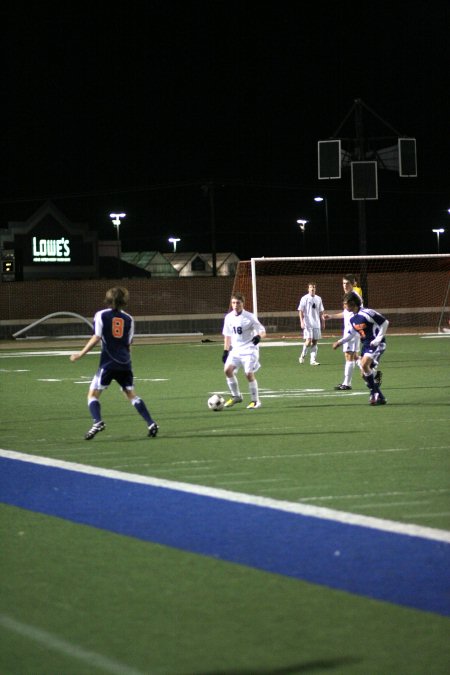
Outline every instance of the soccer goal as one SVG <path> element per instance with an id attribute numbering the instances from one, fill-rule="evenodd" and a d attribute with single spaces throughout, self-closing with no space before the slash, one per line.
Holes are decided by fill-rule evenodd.
<path id="1" fill-rule="evenodd" d="M 309 281 L 316 283 L 318 295 L 322 297 L 326 312 L 341 312 L 343 295 L 342 276 L 351 274 L 355 276 L 363 292 L 364 304 L 385 314 L 391 322 L 391 329 L 409 332 L 439 332 L 449 325 L 450 309 L 449 304 L 450 256 L 442 254 L 426 255 L 355 256 L 302 258 L 295 257 L 253 258 L 239 263 L 234 282 L 233 292 L 242 292 L 246 297 L 246 308 L 257 314 L 269 332 L 298 332 L 299 328 L 297 309 L 300 297 L 306 293 Z M 337 332 L 341 327 L 341 320 L 327 321 L 327 329 Z"/>

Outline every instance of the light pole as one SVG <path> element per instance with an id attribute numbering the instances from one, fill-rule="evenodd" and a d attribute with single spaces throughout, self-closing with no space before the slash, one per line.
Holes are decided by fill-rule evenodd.
<path id="1" fill-rule="evenodd" d="M 171 236 L 168 240 L 169 242 L 173 244 L 173 250 L 174 254 L 176 252 L 177 244 L 180 240 L 180 238 L 172 237 Z"/>
<path id="2" fill-rule="evenodd" d="M 445 232 L 444 228 L 439 228 L 435 229 L 431 229 L 433 230 L 431 231 L 437 235 L 437 249 L 438 255 L 440 252 L 440 235 L 444 233 Z"/>
<path id="3" fill-rule="evenodd" d="M 110 213 L 110 217 L 112 220 L 113 225 L 117 228 L 117 240 L 118 244 L 117 249 L 117 263 L 118 277 L 121 278 L 121 249 L 120 234 L 119 230 L 122 219 L 126 217 L 126 213 Z"/>
<path id="4" fill-rule="evenodd" d="M 306 226 L 309 221 L 305 219 L 297 219 L 297 221 L 296 221 L 299 225 L 300 229 L 302 233 L 303 245 L 303 252 L 306 256 L 305 239 Z"/>
<path id="5" fill-rule="evenodd" d="M 325 212 L 326 237 L 326 249 L 328 256 L 330 253 L 330 248 L 329 229 L 328 206 L 328 201 L 326 197 L 318 196 L 314 197 L 314 199 L 315 203 L 319 203 L 324 202 Z"/>
<path id="6" fill-rule="evenodd" d="M 127 216 L 126 215 L 125 213 L 110 213 L 110 217 L 112 220 L 113 225 L 117 228 L 117 239 L 119 243 L 120 241 L 120 237 L 119 230 L 121 222 L 121 218 L 122 219 Z"/>

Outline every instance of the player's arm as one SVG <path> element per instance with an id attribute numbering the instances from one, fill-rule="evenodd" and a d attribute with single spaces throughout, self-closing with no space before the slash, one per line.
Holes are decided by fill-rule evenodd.
<path id="1" fill-rule="evenodd" d="M 253 329 L 255 332 L 251 340 L 255 346 L 266 336 L 266 330 L 265 328 L 255 316 L 254 318 L 253 325 Z"/>
<path id="2" fill-rule="evenodd" d="M 258 333 L 254 335 L 251 341 L 255 346 L 258 345 L 261 340 L 262 339 L 266 336 L 266 332 L 265 329 L 263 329 L 258 332 Z"/>
<path id="3" fill-rule="evenodd" d="M 373 347 L 377 347 L 381 342 L 386 334 L 389 325 L 389 321 L 384 317 L 381 315 L 377 315 L 381 318 L 384 319 L 383 323 L 379 324 L 379 330 L 376 337 L 371 341 L 370 345 Z"/>
<path id="4" fill-rule="evenodd" d="M 340 346 L 347 343 L 356 336 L 359 336 L 358 332 L 353 328 L 349 330 L 347 335 L 333 343 L 332 348 L 336 349 Z"/>
<path id="5" fill-rule="evenodd" d="M 323 314 L 323 318 L 327 320 L 328 319 L 341 319 L 344 317 L 344 313 L 343 312 L 340 312 L 336 313 L 325 313 Z"/>
<path id="6" fill-rule="evenodd" d="M 90 351 L 101 341 L 101 336 L 93 335 L 88 341 L 82 350 L 79 352 L 71 354 L 70 359 L 73 362 L 81 358 Z"/>
<path id="7" fill-rule="evenodd" d="M 224 348 L 222 356 L 222 361 L 224 365 L 227 360 L 231 346 L 231 336 L 227 335 L 224 335 Z"/>

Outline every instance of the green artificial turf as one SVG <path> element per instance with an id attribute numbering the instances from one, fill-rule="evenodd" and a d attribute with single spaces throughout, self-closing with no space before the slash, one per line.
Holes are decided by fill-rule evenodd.
<path id="1" fill-rule="evenodd" d="M 221 361 L 222 342 L 134 346 L 133 355 L 136 387 L 161 427 L 157 439 L 146 438 L 146 425 L 114 385 L 101 397 L 106 430 L 87 443 L 82 436 L 91 425 L 85 399 L 99 357 L 93 354 L 74 364 L 64 355 L 24 355 L 24 349 L 0 352 L 1 448 L 123 471 L 307 504 L 448 530 L 450 522 L 448 413 L 450 398 L 450 342 L 449 338 L 390 337 L 381 368 L 388 406 L 369 407 L 368 392 L 356 373 L 351 393 L 333 391 L 343 377 L 343 352 L 331 350 L 331 343 L 320 344 L 318 368 L 298 364 L 299 346 L 289 343 L 261 348 L 262 368 L 258 374 L 263 407 L 252 412 L 244 407 L 249 401 L 246 380 L 239 374 L 245 404 L 215 414 L 207 409 L 206 400 L 212 392 L 226 393 Z M 97 672 L 238 675 L 286 675 L 290 673 L 385 675 L 445 673 L 449 670 L 448 619 L 232 564 L 124 537 L 9 506 L 0 507 L 0 673 L 7 675 L 83 675 Z"/>

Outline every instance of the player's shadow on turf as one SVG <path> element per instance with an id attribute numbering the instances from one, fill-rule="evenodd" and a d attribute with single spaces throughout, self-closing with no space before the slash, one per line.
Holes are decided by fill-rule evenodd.
<path id="1" fill-rule="evenodd" d="M 334 659 L 324 659 L 297 664 L 290 665 L 277 668 L 266 669 L 257 667 L 250 669 L 228 670 L 220 670 L 201 672 L 196 671 L 194 675 L 303 675 L 317 671 L 340 669 L 345 666 L 358 663 L 362 659 L 351 657 L 343 657 Z"/>

